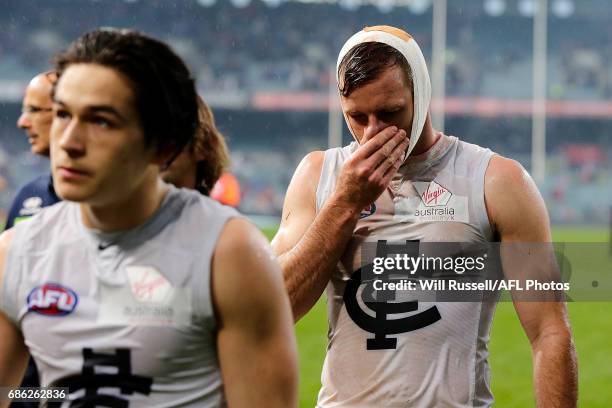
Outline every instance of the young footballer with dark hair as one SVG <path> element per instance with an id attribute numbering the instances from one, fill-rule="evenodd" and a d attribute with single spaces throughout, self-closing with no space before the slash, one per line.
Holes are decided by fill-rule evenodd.
<path id="1" fill-rule="evenodd" d="M 42 386 L 69 388 L 68 406 L 166 407 L 179 406 L 208 407 L 289 407 L 297 405 L 297 357 L 289 306 L 280 271 L 262 234 L 235 211 L 193 191 L 181 190 L 160 181 L 159 169 L 192 142 L 198 122 L 198 105 L 195 84 L 185 64 L 166 44 L 131 30 L 100 29 L 84 34 L 55 59 L 59 79 L 54 91 L 53 124 L 51 130 L 51 161 L 55 189 L 63 201 L 0 236 L 0 385 L 17 386 L 30 352 L 38 366 Z"/>

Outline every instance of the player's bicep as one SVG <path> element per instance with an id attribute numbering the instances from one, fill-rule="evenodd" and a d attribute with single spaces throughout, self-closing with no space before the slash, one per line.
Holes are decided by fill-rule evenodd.
<path id="1" fill-rule="evenodd" d="M 242 220 L 233 220 L 228 223 L 218 243 L 213 262 L 213 295 L 219 329 L 217 343 L 219 358 L 228 405 L 234 407 L 295 407 L 297 400 L 297 353 L 290 306 L 285 290 L 280 269 L 265 238 L 249 222 Z"/>
<path id="2" fill-rule="evenodd" d="M 290 250 L 298 243 L 316 217 L 316 192 L 321 172 L 324 154 L 321 150 L 307 154 L 296 169 L 285 196 L 281 221 L 279 229 L 272 242 L 272 247 L 276 255 L 281 255 Z"/>
<path id="3" fill-rule="evenodd" d="M 517 162 L 498 156 L 492 158 L 486 174 L 485 187 L 485 198 L 490 218 L 501 240 L 501 257 L 503 273 L 506 279 L 520 281 L 523 287 L 529 280 L 550 281 L 558 277 L 558 271 L 551 242 L 548 214 L 542 198 L 535 184 L 527 172 Z M 514 299 L 532 301 L 551 300 L 538 297 L 538 292 L 511 291 Z"/>
<path id="4" fill-rule="evenodd" d="M 499 156 L 493 156 L 485 176 L 485 199 L 488 215 L 502 242 L 551 242 L 549 218 L 544 201 L 536 185 L 528 173 L 518 162 Z"/>

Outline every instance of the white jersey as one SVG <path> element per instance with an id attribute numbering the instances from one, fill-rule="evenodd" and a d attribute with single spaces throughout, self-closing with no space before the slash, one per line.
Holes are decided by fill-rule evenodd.
<path id="1" fill-rule="evenodd" d="M 225 405 L 222 380 L 216 350 L 216 327 L 211 298 L 211 260 L 220 233 L 229 218 L 238 216 L 237 212 L 195 192 L 171 187 L 157 212 L 140 226 L 123 232 L 108 234 L 86 228 L 82 222 L 78 203 L 63 202 L 42 211 L 30 220 L 17 225 L 12 243 L 8 251 L 0 300 L 0 308 L 20 329 L 39 370 L 41 386 L 66 387 L 70 389 L 70 401 L 49 406 L 175 407 L 219 407 Z"/>
<path id="2" fill-rule="evenodd" d="M 355 322 L 374 319 L 371 312 L 346 306 L 346 299 L 356 305 L 357 290 L 353 291 L 348 284 L 352 273 L 361 268 L 361 254 L 364 243 L 380 241 L 461 242 L 478 243 L 494 239 L 484 203 L 484 178 L 486 169 L 493 154 L 490 150 L 460 141 L 455 137 L 439 134 L 438 140 L 427 153 L 411 157 L 399 170 L 388 189 L 371 205 L 363 211 L 336 271 L 327 287 L 329 329 L 327 353 L 322 374 L 322 386 L 318 399 L 318 407 L 489 407 L 493 402 L 489 381 L 488 348 L 489 334 L 495 307 L 495 302 L 418 302 L 418 306 L 402 320 L 405 324 L 401 333 L 390 335 L 386 343 L 375 344 L 374 335 Z M 358 145 L 354 141 L 351 145 L 326 151 L 316 198 L 318 211 L 334 190 L 341 167 Z"/>

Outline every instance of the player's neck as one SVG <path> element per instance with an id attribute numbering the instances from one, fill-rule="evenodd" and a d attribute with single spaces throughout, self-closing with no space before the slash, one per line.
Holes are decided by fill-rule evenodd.
<path id="1" fill-rule="evenodd" d="M 152 216 L 159 207 L 168 190 L 168 186 L 157 177 L 153 180 L 142 183 L 141 187 L 128 196 L 121 200 L 107 205 L 93 205 L 85 203 L 81 204 L 81 215 L 83 223 L 87 228 L 91 228 L 106 232 L 110 232 L 126 230 L 133 228 L 143 223 Z"/>
<path id="2" fill-rule="evenodd" d="M 418 141 L 411 153 L 411 156 L 414 156 L 422 154 L 426 152 L 433 147 L 438 139 L 438 135 L 433 128 L 431 121 L 431 116 L 428 114 Z"/>
<path id="3" fill-rule="evenodd" d="M 197 185 L 196 174 L 197 169 L 193 168 L 186 172 L 185 173 L 182 178 L 178 183 L 173 183 L 174 185 L 178 187 L 192 189 L 196 189 Z"/>

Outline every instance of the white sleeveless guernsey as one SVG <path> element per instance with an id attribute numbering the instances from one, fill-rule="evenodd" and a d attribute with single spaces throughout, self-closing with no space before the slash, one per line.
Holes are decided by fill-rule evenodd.
<path id="1" fill-rule="evenodd" d="M 71 393 L 68 401 L 48 405 L 66 407 L 219 407 L 225 405 L 222 380 L 216 350 L 216 327 L 211 298 L 210 272 L 212 256 L 222 229 L 230 218 L 240 216 L 237 212 L 195 192 L 171 187 L 157 212 L 140 226 L 123 232 L 110 234 L 84 228 L 78 203 L 63 202 L 42 211 L 30 220 L 18 224 L 7 256 L 3 286 L 0 291 L 0 308 L 19 328 L 39 370 L 41 386 L 68 387 Z"/>
<path id="2" fill-rule="evenodd" d="M 464 242 L 476 243 L 492 241 L 494 235 L 488 220 L 484 199 L 484 175 L 493 152 L 440 133 L 436 144 L 425 154 L 410 157 L 400 169 L 389 187 L 374 203 L 364 210 L 344 253 L 327 287 L 329 328 L 327 353 L 322 374 L 322 387 L 317 401 L 320 408 L 335 407 L 489 407 L 493 402 L 489 381 L 488 350 L 489 334 L 495 307 L 495 302 L 418 302 L 418 309 L 411 313 L 417 319 L 424 319 L 425 311 L 434 312 L 435 317 L 402 333 L 390 336 L 398 340 L 395 345 L 380 349 L 368 349 L 366 341 L 374 336 L 357 325 L 344 304 L 345 289 L 352 273 L 361 267 L 361 251 L 363 243 L 379 241 Z M 317 191 L 317 210 L 321 209 L 334 190 L 337 178 L 345 161 L 358 146 L 354 141 L 346 147 L 327 150 Z"/>

